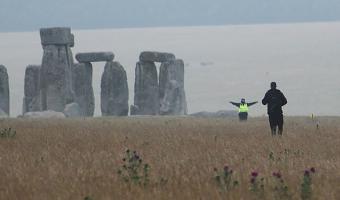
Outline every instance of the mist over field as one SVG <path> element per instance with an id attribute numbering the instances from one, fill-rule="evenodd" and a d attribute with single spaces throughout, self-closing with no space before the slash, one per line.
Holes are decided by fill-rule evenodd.
<path id="1" fill-rule="evenodd" d="M 270 81 L 275 81 L 288 99 L 288 104 L 283 108 L 286 115 L 309 115 L 313 113 L 317 115 L 340 115 L 338 107 L 340 96 L 339 82 L 340 22 L 332 23 L 306 23 L 271 25 L 239 25 L 203 27 L 157 28 L 112 29 L 94 30 L 71 30 L 75 35 L 75 46 L 72 50 L 74 55 L 79 52 L 96 51 L 112 51 L 116 55 L 115 60 L 120 62 L 127 72 L 130 94 L 129 104 L 133 104 L 134 76 L 134 70 L 140 52 L 147 50 L 167 52 L 172 52 L 179 58 L 183 59 L 185 63 L 185 86 L 189 113 L 201 111 L 215 111 L 223 109 L 236 109 L 228 101 L 239 101 L 243 96 L 247 101 L 261 100 L 268 89 Z M 23 96 L 25 67 L 30 64 L 41 64 L 42 54 L 42 48 L 40 43 L 39 30 L 33 32 L 9 33 L 0 33 L 0 63 L 7 67 L 9 75 L 10 86 L 11 116 L 14 117 L 22 113 L 22 100 Z M 100 115 L 100 80 L 105 63 L 94 63 L 93 72 L 93 82 L 96 105 L 95 115 Z M 266 114 L 266 107 L 256 104 L 249 112 L 252 117 Z"/>

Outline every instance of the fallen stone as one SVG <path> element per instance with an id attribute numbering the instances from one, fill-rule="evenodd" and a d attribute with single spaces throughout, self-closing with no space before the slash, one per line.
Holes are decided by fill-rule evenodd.
<path id="1" fill-rule="evenodd" d="M 41 66 L 37 65 L 28 65 L 25 71 L 24 90 L 24 100 L 23 104 L 24 104 L 23 108 L 23 113 L 30 112 L 41 111 L 41 106 L 40 85 L 40 72 Z"/>
<path id="2" fill-rule="evenodd" d="M 128 102 L 129 96 L 127 78 L 125 70 L 119 62 L 113 62 L 111 61 L 106 63 L 104 71 L 102 75 L 101 84 L 101 111 L 103 116 L 127 116 L 129 108 L 128 107 Z"/>
<path id="3" fill-rule="evenodd" d="M 114 57 L 114 54 L 111 52 L 90 52 L 88 53 L 80 53 L 76 54 L 76 60 L 81 63 L 95 62 L 108 61 L 106 62 L 113 61 Z"/>
<path id="4" fill-rule="evenodd" d="M 165 62 L 175 60 L 175 55 L 170 53 L 154 52 L 149 51 L 145 51 L 140 54 L 139 60 L 145 62 Z"/>
<path id="5" fill-rule="evenodd" d="M 141 62 L 137 62 L 135 72 L 134 103 L 134 107 L 139 108 L 132 114 L 137 115 L 159 115 L 159 109 L 160 105 L 159 100 L 159 95 L 158 78 L 156 66 L 153 62 L 145 62 L 139 61 Z"/>
<path id="6" fill-rule="evenodd" d="M 32 112 L 28 112 L 23 115 L 22 118 L 65 118 L 65 117 L 64 113 L 60 112 L 53 111 L 51 110 L 46 110 L 48 111 Z"/>
<path id="7" fill-rule="evenodd" d="M 41 38 L 43 46 L 43 56 L 41 68 L 41 74 L 40 78 L 41 88 L 41 98 L 42 110 L 52 110 L 60 112 L 64 110 L 66 104 L 73 102 L 74 94 L 72 88 L 72 68 L 73 64 L 72 53 L 70 47 L 70 43 L 66 43 L 66 37 L 71 37 L 70 30 L 69 28 L 53 28 L 49 29 L 41 29 Z M 46 38 L 50 38 L 54 42 L 43 42 L 47 40 Z"/>
<path id="8" fill-rule="evenodd" d="M 80 109 L 79 105 L 76 103 L 71 103 L 66 105 L 64 110 L 63 112 L 66 117 L 79 117 L 81 116 Z"/>
<path id="9" fill-rule="evenodd" d="M 1 65 L 0 66 L 0 109 L 4 111 L 8 116 L 10 112 L 10 104 L 9 87 L 9 83 L 7 70 L 5 66 Z"/>
<path id="10" fill-rule="evenodd" d="M 48 45 L 64 45 L 73 46 L 74 44 L 74 37 L 71 33 L 71 29 L 66 27 L 55 27 L 53 28 L 41 28 L 40 31 L 41 43 L 43 46 Z"/>
<path id="11" fill-rule="evenodd" d="M 74 100 L 79 106 L 80 108 L 80 115 L 82 116 L 86 116 L 90 117 L 94 115 L 95 103 L 94 94 L 92 84 L 92 75 L 93 71 L 92 64 L 90 63 L 83 63 L 79 64 L 74 64 L 73 67 L 72 79 L 73 83 L 73 90 L 75 95 Z"/>
<path id="12" fill-rule="evenodd" d="M 220 111 L 214 112 L 210 112 L 204 111 L 190 114 L 190 116 L 196 117 L 209 118 L 223 118 L 232 117 L 236 117 L 238 116 L 238 112 L 237 111 L 221 110 Z"/>
<path id="13" fill-rule="evenodd" d="M 160 67 L 159 87 L 160 105 L 160 115 L 187 115 L 187 105 L 185 92 L 184 87 L 184 62 L 181 60 L 173 60 L 175 61 L 170 61 L 162 63 Z"/>

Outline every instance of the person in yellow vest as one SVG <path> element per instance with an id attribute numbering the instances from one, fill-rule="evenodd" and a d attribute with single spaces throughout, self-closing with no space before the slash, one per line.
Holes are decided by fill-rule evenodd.
<path id="1" fill-rule="evenodd" d="M 248 115 L 249 107 L 259 102 L 257 102 L 257 101 L 249 103 L 246 103 L 245 99 L 243 97 L 241 100 L 241 103 L 238 103 L 230 101 L 231 104 L 238 107 L 239 109 L 239 120 L 242 121 L 246 121 L 248 117 Z"/>

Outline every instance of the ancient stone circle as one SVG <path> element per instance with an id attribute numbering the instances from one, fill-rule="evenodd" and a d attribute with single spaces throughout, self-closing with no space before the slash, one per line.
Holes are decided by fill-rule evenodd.
<path id="1" fill-rule="evenodd" d="M 40 35 L 43 52 L 42 61 L 41 65 L 28 65 L 25 72 L 23 107 L 23 117 L 91 117 L 94 115 L 95 101 L 92 83 L 92 62 L 105 62 L 104 71 L 101 78 L 101 110 L 102 116 L 127 116 L 129 112 L 128 102 L 129 98 L 128 85 L 126 72 L 121 64 L 114 60 L 115 55 L 111 52 L 96 52 L 78 53 L 75 57 L 78 63 L 74 62 L 71 48 L 74 46 L 74 36 L 71 32 L 71 28 L 59 27 L 54 28 L 44 28 L 40 29 Z M 175 55 L 170 53 L 152 52 L 146 51 L 141 53 L 135 69 L 134 104 L 130 106 L 130 115 L 187 115 L 187 106 L 184 87 L 184 62 L 180 59 L 176 59 Z M 8 76 L 6 68 L 0 64 L 0 116 L 4 117 L 9 116 L 9 91 Z M 155 62 L 161 63 L 158 75 Z"/>

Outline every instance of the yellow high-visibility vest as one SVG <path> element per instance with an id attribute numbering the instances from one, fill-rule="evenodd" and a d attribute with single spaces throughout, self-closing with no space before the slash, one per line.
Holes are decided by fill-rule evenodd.
<path id="1" fill-rule="evenodd" d="M 239 110 L 240 114 L 242 112 L 248 112 L 248 105 L 246 104 L 240 104 Z"/>

